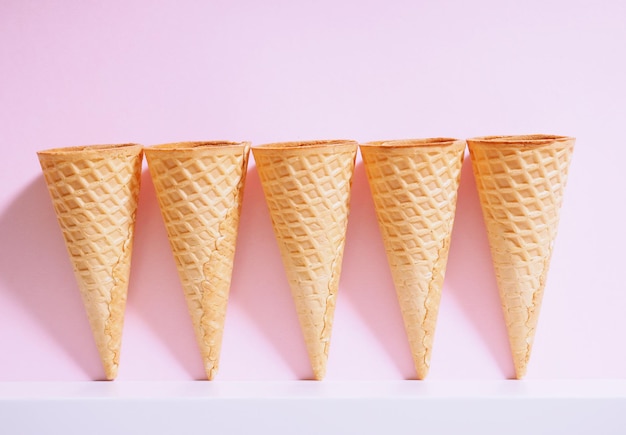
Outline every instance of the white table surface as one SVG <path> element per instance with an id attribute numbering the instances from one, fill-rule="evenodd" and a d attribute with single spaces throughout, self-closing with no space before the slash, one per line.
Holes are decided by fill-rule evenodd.
<path id="1" fill-rule="evenodd" d="M 147 433 L 153 434 L 182 433 L 293 433 L 301 434 L 336 433 L 374 434 L 383 433 L 580 434 L 623 434 L 626 430 L 626 380 L 598 380 L 518 381 L 474 381 L 314 382 L 31 382 L 0 383 L 0 425 L 5 433 L 35 434 L 46 433 L 78 434 Z"/>

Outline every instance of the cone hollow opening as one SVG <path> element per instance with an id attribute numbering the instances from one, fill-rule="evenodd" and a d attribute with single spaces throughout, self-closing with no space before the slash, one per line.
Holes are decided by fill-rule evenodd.
<path id="1" fill-rule="evenodd" d="M 42 157 L 51 156 L 62 156 L 85 155 L 100 155 L 109 153 L 112 154 L 116 154 L 122 151 L 127 151 L 132 154 L 135 154 L 142 149 L 142 145 L 131 143 L 124 144 L 109 144 L 97 145 L 75 146 L 49 149 L 37 152 L 38 156 Z"/>
<path id="2" fill-rule="evenodd" d="M 445 146 L 451 146 L 463 142 L 462 140 L 454 138 L 425 138 L 421 139 L 408 139 L 390 140 L 374 141 L 359 145 L 362 147 L 376 147 L 393 148 L 416 147 Z"/>
<path id="3" fill-rule="evenodd" d="M 216 148 L 225 148 L 232 147 L 237 148 L 249 146 L 251 142 L 219 141 L 188 141 L 184 142 L 179 142 L 162 144 L 156 145 L 146 148 L 146 151 L 162 151 L 185 150 L 194 150 Z"/>
<path id="4" fill-rule="evenodd" d="M 253 149 L 275 150 L 282 149 L 304 149 L 329 147 L 341 145 L 354 145 L 358 143 L 353 140 L 312 140 L 308 141 L 304 141 L 282 142 L 265 144 L 254 147 Z"/>
<path id="5" fill-rule="evenodd" d="M 484 136 L 467 139 L 468 143 L 470 142 L 474 143 L 510 145 L 533 146 L 547 145 L 558 142 L 564 142 L 573 141 L 574 138 L 565 136 L 542 134 L 531 134 L 529 135 L 519 135 L 497 136 Z"/>

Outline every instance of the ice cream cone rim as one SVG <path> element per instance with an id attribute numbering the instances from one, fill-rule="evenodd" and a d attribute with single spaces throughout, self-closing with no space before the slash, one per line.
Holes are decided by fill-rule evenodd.
<path id="1" fill-rule="evenodd" d="M 438 147 L 436 146 L 443 147 L 465 144 L 463 139 L 438 137 L 434 138 L 412 139 L 401 139 L 387 140 L 373 141 L 361 144 L 360 147 L 377 148 L 397 148 Z"/>
<path id="2" fill-rule="evenodd" d="M 255 146 L 252 148 L 253 152 L 256 150 L 282 150 L 289 149 L 294 150 L 301 149 L 324 148 L 346 145 L 352 146 L 357 144 L 357 142 L 353 140 L 343 139 L 335 139 L 331 140 L 309 140 L 301 141 L 281 142 L 269 143 Z"/>
<path id="3" fill-rule="evenodd" d="M 226 148 L 233 148 L 235 149 L 243 147 L 250 147 L 251 142 L 247 141 L 236 141 L 217 140 L 213 141 L 187 141 L 167 143 L 150 146 L 145 148 L 146 151 L 151 152 L 160 152 L 185 151 L 207 150 L 209 149 L 222 150 Z"/>
<path id="4" fill-rule="evenodd" d="M 72 156 L 79 156 L 82 158 L 87 158 L 91 156 L 96 156 L 100 157 L 104 154 L 116 154 L 128 152 L 128 154 L 136 154 L 138 150 L 142 150 L 143 146 L 135 143 L 125 143 L 123 144 L 111 144 L 89 145 L 64 147 L 48 149 L 36 152 L 39 158 L 48 158 L 58 156 L 63 156 L 67 157 Z"/>
<path id="5" fill-rule="evenodd" d="M 467 139 L 468 144 L 477 144 L 487 146 L 495 146 L 505 145 L 519 147 L 536 147 L 557 144 L 563 144 L 575 140 L 575 138 L 566 136 L 542 134 L 532 134 L 528 135 L 488 136 L 475 137 Z"/>

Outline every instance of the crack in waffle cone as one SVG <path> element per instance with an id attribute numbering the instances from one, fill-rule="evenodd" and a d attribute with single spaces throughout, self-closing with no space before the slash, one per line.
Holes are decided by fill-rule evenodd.
<path id="1" fill-rule="evenodd" d="M 145 152 L 154 186 L 192 321 L 208 380 L 212 380 L 218 371 L 224 325 L 231 282 L 237 235 L 250 146 L 248 142 L 186 142 L 146 147 Z"/>
<path id="2" fill-rule="evenodd" d="M 522 136 L 494 136 L 468 139 L 470 154 L 488 236 L 517 378 L 521 378 L 525 375 L 532 348 L 553 247 L 559 220 L 559 214 L 575 139 L 561 136 L 537 135 Z"/>
<path id="3" fill-rule="evenodd" d="M 325 375 L 346 233 L 351 185 L 357 149 L 357 142 L 337 140 L 267 144 L 252 149 L 292 294 L 311 363 L 315 379 L 321 380 Z"/>
<path id="4" fill-rule="evenodd" d="M 393 280 L 401 310 L 415 366 L 418 379 L 425 379 L 429 369 L 436 324 L 455 213 L 458 188 L 465 147 L 465 141 L 453 139 L 436 138 L 432 139 L 383 141 L 364 144 L 360 147 Z"/>
<path id="5" fill-rule="evenodd" d="M 61 148 L 39 151 L 38 157 L 70 258 L 107 380 L 112 380 L 117 376 L 125 307 L 126 303 L 138 197 L 140 186 L 142 147 L 134 144 Z"/>

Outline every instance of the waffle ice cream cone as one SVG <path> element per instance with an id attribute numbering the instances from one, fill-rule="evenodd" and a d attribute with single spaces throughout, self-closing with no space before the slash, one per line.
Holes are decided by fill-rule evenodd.
<path id="1" fill-rule="evenodd" d="M 539 135 L 522 136 L 494 136 L 469 139 L 468 144 L 487 231 L 517 378 L 522 378 L 526 372 L 534 338 L 559 219 L 559 214 L 575 139 L 561 136 Z"/>
<path id="2" fill-rule="evenodd" d="M 117 376 L 125 307 L 126 303 L 142 162 L 142 147 L 134 144 L 60 148 L 37 152 L 44 176 L 63 235 L 90 324 L 105 372 L 106 379 L 112 380 Z"/>
<path id="3" fill-rule="evenodd" d="M 284 265 L 312 366 L 315 379 L 321 380 L 325 376 L 336 299 L 343 255 L 349 207 L 350 191 L 357 149 L 357 142 L 340 140 L 282 143 L 263 145 L 252 149 Z"/>
<path id="4" fill-rule="evenodd" d="M 208 380 L 213 379 L 218 370 L 222 339 L 233 267 L 238 228 L 250 146 L 248 142 L 186 142 L 154 146 L 145 149 L 148 165 L 188 306 Z"/>
<path id="5" fill-rule="evenodd" d="M 376 212 L 414 361 L 418 379 L 425 379 L 429 369 L 441 293 L 445 273 L 456 206 L 457 193 L 465 147 L 465 142 L 461 140 L 441 138 L 432 139 L 402 140 L 374 142 L 361 145 L 361 152 L 374 202 Z"/>

